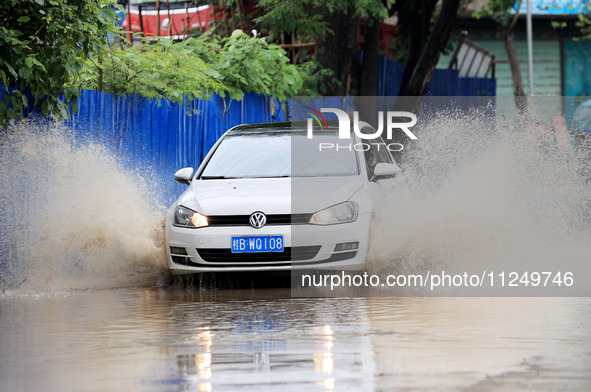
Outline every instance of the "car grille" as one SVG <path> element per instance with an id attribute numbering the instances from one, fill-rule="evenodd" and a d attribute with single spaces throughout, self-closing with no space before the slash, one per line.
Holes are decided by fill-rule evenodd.
<path id="1" fill-rule="evenodd" d="M 296 225 L 307 224 L 313 214 L 277 214 L 275 215 L 266 215 L 266 225 Z M 209 226 L 249 226 L 250 215 L 216 215 L 207 217 Z"/>
<path id="2" fill-rule="evenodd" d="M 200 257 L 207 262 L 227 262 L 231 263 L 246 262 L 276 262 L 297 261 L 313 259 L 319 252 L 321 246 L 302 246 L 300 247 L 286 247 L 283 252 L 255 253 L 232 253 L 230 249 L 210 249 L 206 248 L 196 249 Z"/>
<path id="3" fill-rule="evenodd" d="M 284 260 L 264 260 L 259 257 L 250 260 L 238 259 L 228 256 L 216 261 L 222 263 L 212 265 L 218 268 L 241 266 L 239 267 L 263 267 L 271 265 L 274 266 L 291 266 L 292 264 L 290 259 Z M 298 262 L 299 266 L 306 265 L 314 266 L 320 264 L 349 259 L 355 257 L 358 251 L 351 251 L 349 252 L 345 252 L 333 254 L 328 259 L 317 261 Z M 172 261 L 176 264 L 194 267 L 203 267 L 207 265 L 203 263 L 196 263 L 191 260 L 191 257 L 184 257 L 172 255 Z M 315 249 L 315 252 L 310 252 L 306 257 L 314 258 L 319 250 Z M 200 249 L 203 251 L 219 251 L 222 249 Z M 319 246 L 317 247 L 300 247 L 303 248 L 320 248 Z M 247 265 L 239 263 L 247 261 Z M 273 254 L 276 256 L 280 254 L 279 252 Z M 234 255 L 247 255 L 245 254 L 231 254 Z M 286 248 L 283 254 L 290 248 Z M 262 255 L 254 253 L 250 255 Z M 305 261 L 310 259 L 301 259 Z M 269 262 L 274 262 L 273 264 L 269 264 Z M 228 251 L 223 254 L 228 254 Z M 208 266 L 212 266 L 210 263 Z M 300 253 L 304 254 L 305 252 Z"/>

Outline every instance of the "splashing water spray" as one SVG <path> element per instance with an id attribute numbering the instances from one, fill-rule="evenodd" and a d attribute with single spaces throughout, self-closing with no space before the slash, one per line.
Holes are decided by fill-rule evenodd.
<path id="1" fill-rule="evenodd" d="M 152 284 L 166 271 L 163 228 L 163 209 L 158 203 L 153 184 L 149 180 L 149 173 L 128 170 L 103 146 L 98 143 L 77 141 L 72 131 L 62 126 L 38 120 L 25 120 L 13 126 L 0 136 L 0 201 L 2 205 L 0 233 L 1 287 L 23 292 L 42 292 L 60 290 L 122 287 Z"/>

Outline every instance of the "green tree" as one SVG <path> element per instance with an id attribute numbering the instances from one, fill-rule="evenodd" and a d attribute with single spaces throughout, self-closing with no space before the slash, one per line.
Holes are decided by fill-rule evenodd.
<path id="1" fill-rule="evenodd" d="M 246 32 L 253 32 L 259 36 L 267 37 L 268 42 L 283 46 L 293 64 L 297 65 L 303 78 L 303 85 L 298 95 L 332 95 L 331 86 L 339 85 L 337 75 L 333 68 L 327 67 L 318 60 L 319 56 L 313 54 L 312 43 L 321 41 L 327 36 L 334 34 L 324 16 L 319 13 L 317 5 L 318 0 L 258 0 L 255 7 L 247 14 L 242 0 L 218 0 L 213 2 L 215 14 L 212 20 L 211 32 L 218 37 L 228 37 L 234 29 L 241 29 Z M 288 46 L 296 43 L 296 50 Z M 330 0 L 329 3 L 340 3 L 336 0 Z"/>
<path id="2" fill-rule="evenodd" d="M 441 5 L 438 9 L 435 0 L 392 1 L 382 0 L 328 0 L 320 2 L 309 0 L 260 0 L 260 6 L 269 11 L 258 16 L 256 22 L 265 27 L 277 37 L 278 32 L 294 32 L 312 36 L 316 41 L 315 59 L 323 68 L 331 71 L 332 76 L 325 79 L 325 95 L 343 95 L 354 90 L 358 95 L 377 95 L 377 74 L 380 36 L 379 25 L 386 17 L 398 15 L 399 45 L 406 51 L 406 67 L 399 95 L 420 96 L 424 94 L 441 52 L 445 49 L 457 14 L 460 0 L 442 0 Z M 357 50 L 359 18 L 366 18 L 363 62 L 359 64 Z M 318 21 L 316 30 L 310 25 L 309 20 Z"/>
<path id="3" fill-rule="evenodd" d="M 102 91 L 115 94 L 134 93 L 151 98 L 165 98 L 180 103 L 185 99 L 206 98 L 215 93 L 235 99 L 241 99 L 246 91 L 272 96 L 284 101 L 299 92 L 303 85 L 300 69 L 290 63 L 285 51 L 276 45 L 267 43 L 267 39 L 248 35 L 238 28 L 228 37 L 222 38 L 208 34 L 175 43 L 169 39 L 162 38 L 155 42 L 137 43 L 132 46 L 119 47 L 114 45 L 106 51 L 100 64 L 92 58 L 88 58 L 79 83 L 85 88 L 98 89 L 102 75 Z"/>
<path id="4" fill-rule="evenodd" d="M 577 19 L 574 23 L 574 27 L 579 31 L 573 35 L 573 32 L 567 32 L 568 35 L 571 35 L 574 40 L 591 39 L 591 3 L 587 0 L 574 0 L 562 5 L 572 10 L 578 10 Z M 554 29 L 567 29 L 571 24 L 563 20 L 559 21 L 555 20 L 551 23 Z M 549 9 L 555 7 L 560 7 L 557 5 L 551 5 L 543 7 Z"/>
<path id="5" fill-rule="evenodd" d="M 0 125 L 6 127 L 9 120 L 20 118 L 24 108 L 30 104 L 25 92 L 29 92 L 34 101 L 33 106 L 41 108 L 44 114 L 52 113 L 64 117 L 68 117 L 68 105 L 72 103 L 75 111 L 75 97 L 79 96 L 79 90 L 68 83 L 82 70 L 85 57 L 98 55 L 106 43 L 109 34 L 115 30 L 116 16 L 114 9 L 115 0 L 3 0 L 0 4 L 0 19 L 3 23 L 0 27 L 0 78 L 4 86 L 12 91 L 0 98 Z M 64 99 L 59 98 L 62 93 Z"/>
<path id="6" fill-rule="evenodd" d="M 584 4 L 580 4 L 580 11 L 578 15 L 578 19 L 575 24 L 580 30 L 582 39 L 591 39 L 591 4 L 586 2 Z M 562 25 L 559 27 L 567 27 Z"/>
<path id="7" fill-rule="evenodd" d="M 288 37 L 296 35 L 306 41 L 315 41 L 315 46 L 313 59 L 325 72 L 315 77 L 318 89 L 324 95 L 345 95 L 351 92 L 364 95 L 375 95 L 377 86 L 377 73 L 379 42 L 379 23 L 388 13 L 383 0 L 329 0 L 321 2 L 313 0 L 261 0 L 258 7 L 264 11 L 255 20 L 265 32 L 269 32 L 274 40 L 282 34 Z M 363 62 L 359 62 L 358 49 L 358 33 L 360 17 L 366 19 L 366 36 Z"/>

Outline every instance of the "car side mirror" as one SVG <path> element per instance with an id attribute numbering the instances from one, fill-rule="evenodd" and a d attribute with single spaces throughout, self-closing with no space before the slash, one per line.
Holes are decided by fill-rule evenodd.
<path id="1" fill-rule="evenodd" d="M 189 185 L 191 181 L 193 176 L 194 170 L 192 167 L 188 167 L 178 170 L 174 175 L 174 179 L 178 182 L 180 183 Z"/>
<path id="2" fill-rule="evenodd" d="M 373 182 L 377 181 L 384 178 L 393 177 L 397 175 L 402 171 L 396 164 L 390 163 L 378 163 L 375 167 L 373 172 L 373 176 L 371 180 Z"/>

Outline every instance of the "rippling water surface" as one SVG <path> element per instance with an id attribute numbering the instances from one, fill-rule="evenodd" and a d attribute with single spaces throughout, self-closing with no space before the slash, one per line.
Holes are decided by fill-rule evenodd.
<path id="1" fill-rule="evenodd" d="M 47 295 L 6 296 L 0 300 L 0 391 L 136 391 L 287 390 L 291 391 L 374 390 L 591 390 L 591 298 L 354 298 L 314 299 L 290 298 L 290 289 L 226 290 L 134 289 L 82 291 Z"/>

